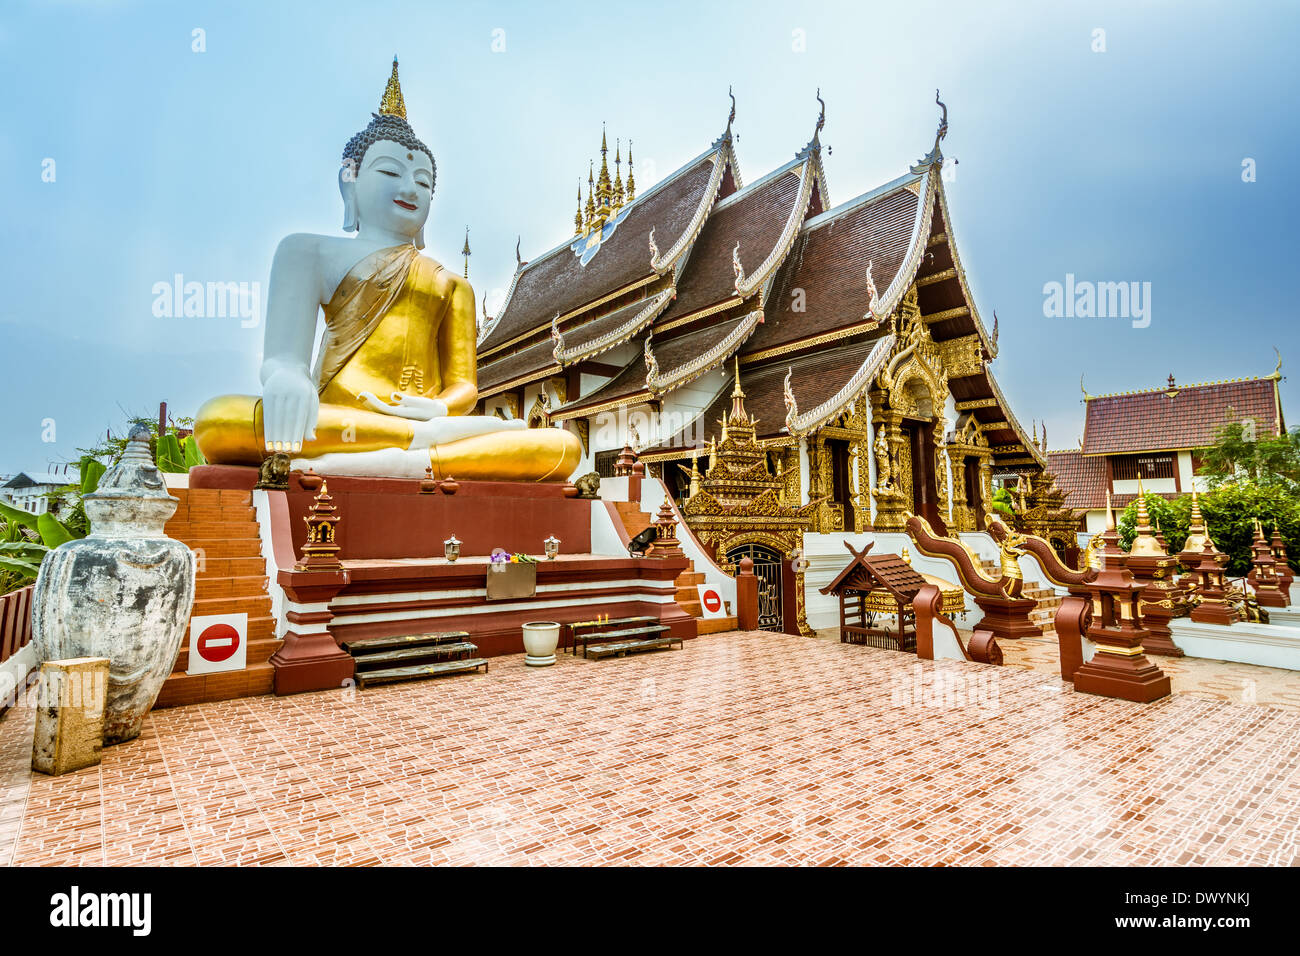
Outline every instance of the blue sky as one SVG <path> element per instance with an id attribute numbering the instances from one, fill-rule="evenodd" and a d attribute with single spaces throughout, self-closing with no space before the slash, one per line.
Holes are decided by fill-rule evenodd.
<path id="1" fill-rule="evenodd" d="M 243 328 L 239 319 L 155 317 L 157 282 L 266 282 L 277 240 L 295 230 L 341 234 L 336 172 L 343 143 L 369 120 L 396 52 L 411 124 L 433 151 L 439 169 L 425 252 L 458 267 L 465 225 L 471 226 L 471 282 L 496 302 L 510 282 L 517 234 L 528 259 L 570 235 L 576 186 L 598 146 L 602 120 L 613 137 L 634 138 L 640 190 L 706 148 L 726 123 L 728 84 L 736 88 L 740 170 L 750 182 L 788 160 L 812 135 L 818 86 L 828 106 L 823 141 L 832 203 L 839 204 L 900 174 L 932 144 L 939 86 L 951 113 L 944 153 L 959 162 L 948 186 L 957 239 L 982 313 L 1001 316 L 1001 353 L 993 368 L 1021 421 L 1047 420 L 1052 448 L 1075 447 L 1082 425 L 1079 376 L 1092 394 L 1157 386 L 1172 372 L 1181 383 L 1270 373 L 1282 349 L 1284 409 L 1300 425 L 1300 348 L 1290 283 L 1299 188 L 1290 167 L 1300 153 L 1294 44 L 1300 20 L 1297 4 L 1124 3 L 650 3 L 8 3 L 0 14 L 0 81 L 6 91 L 0 165 L 9 188 L 0 333 L 6 411 L 0 419 L 0 473 L 43 469 L 164 400 L 181 416 L 215 393 L 256 391 L 262 327 Z M 1126 319 L 1045 318 L 1043 284 L 1076 279 L 1151 282 L 1151 325 L 1138 330 Z M 1257 181 L 1242 182 L 1244 159 L 1255 160 Z M 194 29 L 202 29 L 206 51 L 194 53 Z"/>

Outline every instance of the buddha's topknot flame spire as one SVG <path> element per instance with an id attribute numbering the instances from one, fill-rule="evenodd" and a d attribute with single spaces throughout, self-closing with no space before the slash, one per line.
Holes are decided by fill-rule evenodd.
<path id="1" fill-rule="evenodd" d="M 394 115 L 406 120 L 407 114 L 400 86 L 398 70 L 398 60 L 395 54 L 393 61 L 391 73 L 378 110 L 381 115 Z"/>

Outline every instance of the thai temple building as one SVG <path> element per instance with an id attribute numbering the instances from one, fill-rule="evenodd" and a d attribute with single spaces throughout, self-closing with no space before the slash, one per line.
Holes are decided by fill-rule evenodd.
<path id="1" fill-rule="evenodd" d="M 1124 507 L 1137 495 L 1140 481 L 1144 491 L 1178 499 L 1192 490 L 1205 491 L 1203 480 L 1195 476 L 1201 465 L 1200 453 L 1214 443 L 1218 431 L 1229 422 L 1250 422 L 1259 437 L 1285 434 L 1286 428 L 1280 397 L 1281 356 L 1270 375 L 1180 386 L 1171 373 L 1164 387 L 1104 395 L 1083 394 L 1086 407 L 1084 431 L 1077 449 L 1049 452 L 1049 463 L 1058 487 L 1068 494 L 1067 503 L 1079 516 L 1079 530 L 1094 534 L 1104 529 L 1107 493 L 1115 507 Z"/>
<path id="2" fill-rule="evenodd" d="M 550 423 L 577 432 L 584 454 L 576 474 L 610 475 L 625 444 L 635 449 L 650 475 L 664 479 L 695 536 L 726 566 L 742 553 L 787 565 L 809 536 L 902 531 L 908 512 L 924 516 L 939 533 L 982 530 L 996 476 L 1036 476 L 1046 467 L 1045 447 L 1026 435 L 989 367 L 997 353 L 997 323 L 987 326 L 967 283 L 941 176 L 947 107 L 930 151 L 896 179 L 860 196 L 834 201 L 823 163 L 824 102 L 810 139 L 786 164 L 746 184 L 734 149 L 735 98 L 725 128 L 706 150 L 639 195 L 629 146 L 626 181 L 617 144 L 611 180 L 606 138 L 575 217 L 572 239 L 519 265 L 498 316 L 485 317 L 478 342 L 480 413 Z"/>

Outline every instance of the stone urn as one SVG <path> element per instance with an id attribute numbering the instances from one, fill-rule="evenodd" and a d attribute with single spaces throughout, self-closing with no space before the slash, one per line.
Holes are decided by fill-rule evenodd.
<path id="1" fill-rule="evenodd" d="M 44 558 L 34 591 L 33 636 L 41 661 L 102 656 L 110 660 L 103 742 L 108 746 L 138 737 L 144 716 L 153 705 L 176 660 L 194 602 L 196 569 L 195 555 L 185 544 L 167 537 L 162 528 L 180 503 L 166 492 L 163 477 L 150 456 L 148 430 L 140 426 L 133 428 L 121 460 L 103 475 L 96 491 L 82 498 L 92 532 L 84 539 L 65 542 Z"/>
<path id="2" fill-rule="evenodd" d="M 560 624 L 555 622 L 530 622 L 522 625 L 523 642 L 526 650 L 525 663 L 530 666 L 544 666 L 553 665 L 556 661 L 556 654 L 560 633 Z"/>

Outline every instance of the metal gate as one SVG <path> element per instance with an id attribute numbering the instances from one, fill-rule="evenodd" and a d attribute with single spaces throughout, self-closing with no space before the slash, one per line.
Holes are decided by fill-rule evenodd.
<path id="1" fill-rule="evenodd" d="M 742 558 L 749 557 L 753 562 L 753 573 L 758 579 L 758 629 L 782 632 L 784 628 L 782 600 L 782 581 L 783 559 L 778 550 L 759 544 L 745 544 L 727 551 L 727 562 L 737 566 Z"/>

